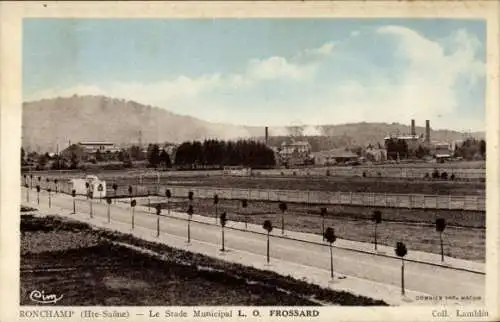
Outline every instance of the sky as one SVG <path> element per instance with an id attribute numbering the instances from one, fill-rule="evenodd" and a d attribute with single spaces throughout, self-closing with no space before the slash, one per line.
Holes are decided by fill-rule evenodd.
<path id="1" fill-rule="evenodd" d="M 163 108 L 178 114 L 189 115 L 208 121 L 244 125 L 270 126 L 339 124 L 357 122 L 397 122 L 408 124 L 413 117 L 418 126 L 424 126 L 427 118 L 435 129 L 443 128 L 464 131 L 485 130 L 486 43 L 486 21 L 465 19 L 185 19 L 38 19 L 30 18 L 23 21 L 23 101 L 78 95 L 102 95 L 130 100 Z"/>

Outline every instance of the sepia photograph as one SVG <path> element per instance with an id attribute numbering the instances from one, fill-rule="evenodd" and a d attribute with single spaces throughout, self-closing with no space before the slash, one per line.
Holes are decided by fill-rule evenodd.
<path id="1" fill-rule="evenodd" d="M 435 307 L 426 316 L 433 320 L 486 320 L 494 318 L 487 309 L 487 259 L 492 249 L 487 249 L 487 163 L 493 143 L 488 135 L 488 63 L 487 20 L 480 17 L 278 17 L 120 17 L 32 16 L 20 19 L 20 112 L 17 185 L 18 230 L 18 263 L 18 318 L 145 319 L 228 319 L 265 318 L 326 319 L 320 307 Z M 126 307 L 144 308 L 135 313 Z"/>

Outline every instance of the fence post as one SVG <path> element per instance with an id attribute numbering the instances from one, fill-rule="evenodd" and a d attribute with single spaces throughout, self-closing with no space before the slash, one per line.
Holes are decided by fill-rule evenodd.
<path id="1" fill-rule="evenodd" d="M 384 207 L 387 207 L 387 194 L 388 193 L 384 192 Z"/>
<path id="2" fill-rule="evenodd" d="M 413 208 L 414 200 L 414 196 L 415 195 L 411 194 L 409 196 L 409 209 L 412 209 Z"/>
<path id="3" fill-rule="evenodd" d="M 449 194 L 448 201 L 448 207 L 451 211 L 452 207 L 452 196 L 453 195 Z"/>
<path id="4" fill-rule="evenodd" d="M 349 204 L 352 205 L 352 192 L 350 192 L 349 197 L 350 195 L 350 200 Z"/>

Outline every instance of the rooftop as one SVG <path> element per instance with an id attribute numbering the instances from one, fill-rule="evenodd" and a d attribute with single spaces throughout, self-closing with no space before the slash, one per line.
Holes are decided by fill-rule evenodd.
<path id="1" fill-rule="evenodd" d="M 280 145 L 285 146 L 299 146 L 310 145 L 309 142 L 305 141 L 297 141 L 295 142 L 288 143 L 284 142 Z"/>
<path id="2" fill-rule="evenodd" d="M 405 140 L 415 140 L 420 138 L 420 136 L 418 135 L 400 135 L 396 136 L 388 136 L 384 138 L 384 140 L 388 140 L 392 138 L 400 139 Z"/>
<path id="3" fill-rule="evenodd" d="M 93 141 L 89 141 L 87 142 L 80 142 L 77 144 L 82 145 L 114 145 L 113 143 L 109 142 L 101 142 Z"/>
<path id="4" fill-rule="evenodd" d="M 358 155 L 350 151 L 345 151 L 345 149 L 334 149 L 330 150 L 326 150 L 324 151 L 314 152 L 311 154 L 314 156 L 329 157 L 338 158 L 356 158 L 359 156 Z"/>

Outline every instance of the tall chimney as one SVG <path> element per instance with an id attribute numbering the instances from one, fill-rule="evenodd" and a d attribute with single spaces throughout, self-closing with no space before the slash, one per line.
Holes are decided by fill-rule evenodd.
<path id="1" fill-rule="evenodd" d="M 265 144 L 268 145 L 268 128 L 266 125 L 265 130 Z"/>
<path id="2" fill-rule="evenodd" d="M 410 134 L 412 135 L 416 135 L 415 126 L 415 120 L 413 119 L 411 119 L 411 130 Z"/>
<path id="3" fill-rule="evenodd" d="M 430 143 L 430 121 L 428 120 L 426 120 L 426 124 L 425 141 L 426 143 Z"/>

